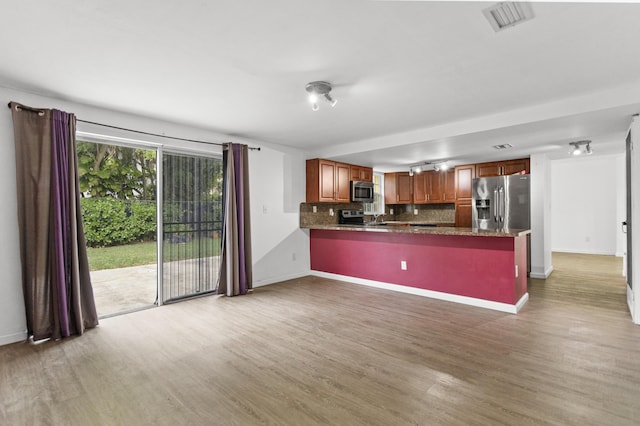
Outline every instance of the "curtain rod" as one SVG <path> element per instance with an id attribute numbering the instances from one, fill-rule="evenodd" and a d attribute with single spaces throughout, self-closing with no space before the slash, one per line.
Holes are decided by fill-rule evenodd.
<path id="1" fill-rule="evenodd" d="M 96 125 L 110 128 L 120 130 L 141 134 L 158 137 L 169 139 L 184 141 L 207 144 L 212 145 L 223 146 L 226 144 L 213 142 L 191 139 L 170 136 L 136 130 L 90 121 L 80 119 L 76 117 L 76 121 L 88 124 Z M 27 111 L 39 113 L 44 113 L 44 110 L 21 105 L 15 107 L 19 109 L 23 109 Z M 262 149 L 259 147 L 248 147 L 248 149 L 260 151 Z M 11 103 L 9 103 L 7 108 L 11 108 Z"/>

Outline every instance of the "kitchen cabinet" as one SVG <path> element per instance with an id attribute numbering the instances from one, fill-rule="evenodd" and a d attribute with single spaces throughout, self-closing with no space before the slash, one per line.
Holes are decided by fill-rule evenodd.
<path id="1" fill-rule="evenodd" d="M 444 201 L 444 179 L 445 173 L 438 171 L 427 171 L 425 175 L 428 185 L 428 201 L 431 203 L 438 203 Z"/>
<path id="2" fill-rule="evenodd" d="M 455 196 L 456 202 L 461 201 L 472 200 L 472 180 L 476 177 L 475 172 L 475 167 L 474 163 L 469 165 L 463 165 L 455 167 Z"/>
<path id="3" fill-rule="evenodd" d="M 428 171 L 420 173 L 415 173 L 413 177 L 413 200 L 414 204 L 447 203 L 455 203 L 455 169 L 445 171 Z"/>
<path id="4" fill-rule="evenodd" d="M 444 172 L 443 171 L 444 179 L 444 202 L 450 203 L 454 202 L 456 197 L 455 176 L 455 168 L 451 168 Z"/>
<path id="5" fill-rule="evenodd" d="M 312 159 L 306 161 L 306 202 L 350 202 L 350 165 L 333 161 L 321 159 Z"/>
<path id="6" fill-rule="evenodd" d="M 416 173 L 413 177 L 413 200 L 414 204 L 424 204 L 428 202 L 428 185 L 426 177 L 426 173 L 422 173 L 418 174 Z M 385 188 L 386 186 L 386 178 L 385 180 Z M 386 197 L 385 202 L 386 204 Z"/>
<path id="7" fill-rule="evenodd" d="M 523 159 L 519 159 L 496 162 L 489 162 L 476 164 L 476 177 L 489 177 L 507 175 L 515 174 L 524 170 L 526 174 L 530 172 L 530 161 L 527 157 Z"/>
<path id="8" fill-rule="evenodd" d="M 385 173 L 384 178 L 384 184 L 385 204 L 413 204 L 413 180 L 408 172 L 398 172 L 396 173 Z"/>
<path id="9" fill-rule="evenodd" d="M 471 164 L 469 165 L 455 166 L 455 205 L 456 203 L 455 223 L 456 227 L 471 227 L 472 223 L 472 182 L 476 175 L 476 164 Z"/>
<path id="10" fill-rule="evenodd" d="M 455 227 L 472 227 L 472 202 L 470 201 L 468 202 L 456 202 L 455 219 Z"/>
<path id="11" fill-rule="evenodd" d="M 356 165 L 350 165 L 350 181 L 358 181 L 373 182 L 373 169 L 369 167 L 360 166 Z"/>

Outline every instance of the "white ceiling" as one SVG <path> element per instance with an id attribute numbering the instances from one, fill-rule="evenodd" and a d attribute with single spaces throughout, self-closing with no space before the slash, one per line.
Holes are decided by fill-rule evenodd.
<path id="1" fill-rule="evenodd" d="M 0 85 L 84 103 L 189 124 L 233 135 L 300 148 L 314 155 L 373 166 L 382 170 L 400 170 L 410 164 L 437 159 L 451 159 L 455 163 L 517 157 L 546 152 L 553 158 L 565 158 L 570 140 L 591 139 L 596 154 L 623 152 L 623 143 L 632 115 L 640 111 L 640 4 L 562 3 L 533 3 L 534 19 L 496 34 L 482 15 L 482 9 L 494 3 L 462 2 L 331 0 L 206 0 L 154 1 L 111 0 L 38 2 L 3 1 L 0 23 Z M 305 93 L 305 84 L 318 79 L 332 82 L 336 108 L 322 102 L 318 112 L 312 112 Z M 492 144 L 511 143 L 515 148 L 505 152 L 492 149 Z"/>

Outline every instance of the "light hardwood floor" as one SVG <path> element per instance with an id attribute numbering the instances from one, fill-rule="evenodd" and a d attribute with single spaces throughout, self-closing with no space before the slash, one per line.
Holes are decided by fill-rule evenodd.
<path id="1" fill-rule="evenodd" d="M 620 274 L 621 261 L 613 257 L 554 254 L 554 272 L 548 280 L 530 280 L 530 299 L 518 316 L 313 277 L 308 277 L 260 288 L 251 295 L 233 298 L 208 297 L 103 320 L 100 326 L 81 337 L 38 345 L 17 344 L 0 347 L 0 425 L 53 424 L 57 425 L 136 424 L 245 425 L 262 424 L 285 425 L 337 424 L 342 425 L 493 425 L 500 424 L 617 425 L 640 425 L 640 327 L 632 324 L 626 306 L 625 283 Z"/>

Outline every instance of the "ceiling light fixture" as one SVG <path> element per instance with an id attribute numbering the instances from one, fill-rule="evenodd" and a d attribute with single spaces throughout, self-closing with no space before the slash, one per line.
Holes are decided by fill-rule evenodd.
<path id="1" fill-rule="evenodd" d="M 412 176 L 417 173 L 418 174 L 425 170 L 425 166 L 429 166 L 429 165 L 433 166 L 433 170 L 438 171 L 445 171 L 449 169 L 449 165 L 447 164 L 446 160 L 440 160 L 436 161 L 428 161 L 417 164 L 409 167 L 409 176 Z"/>
<path id="2" fill-rule="evenodd" d="M 575 156 L 585 154 L 590 156 L 593 152 L 590 146 L 591 140 L 580 140 L 582 141 L 570 142 L 569 144 L 572 148 L 568 153 Z"/>
<path id="3" fill-rule="evenodd" d="M 318 101 L 320 97 L 324 97 L 327 102 L 333 107 L 337 104 L 337 100 L 330 95 L 332 88 L 330 83 L 323 81 L 315 81 L 307 84 L 305 88 L 309 95 L 309 100 L 312 105 L 312 110 L 316 112 L 319 108 Z"/>

